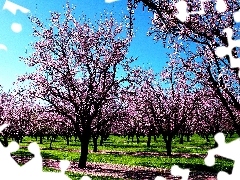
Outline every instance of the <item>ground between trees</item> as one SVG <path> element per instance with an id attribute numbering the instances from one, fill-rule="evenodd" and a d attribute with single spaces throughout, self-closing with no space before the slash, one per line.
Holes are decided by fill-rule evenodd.
<path id="1" fill-rule="evenodd" d="M 91 176 L 91 175 L 98 176 L 110 176 L 114 178 L 135 179 L 155 179 L 156 176 L 162 176 L 168 179 L 182 179 L 179 177 L 175 177 L 171 175 L 170 171 L 166 169 L 156 168 L 151 168 L 138 166 L 134 167 L 125 165 L 121 165 L 106 163 L 89 163 L 88 161 L 86 168 L 82 169 L 79 169 L 78 166 L 77 162 L 71 162 L 71 166 L 69 167 L 67 171 L 78 173 L 83 173 L 83 174 Z M 195 172 L 191 172 L 190 175 L 189 179 L 191 180 L 195 179 L 202 180 L 215 180 L 216 178 L 216 173 L 202 172 L 197 171 Z M 60 161 L 51 159 L 43 159 L 43 166 L 53 168 L 59 170 L 59 169 L 58 165 Z M 19 163 L 23 164 L 29 161 L 32 158 L 21 156 L 13 156 L 14 159 Z"/>

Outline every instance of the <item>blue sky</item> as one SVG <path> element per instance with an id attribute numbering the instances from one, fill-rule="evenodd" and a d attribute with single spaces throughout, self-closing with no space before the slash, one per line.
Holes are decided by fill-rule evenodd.
<path id="1" fill-rule="evenodd" d="M 0 29 L 1 27 L 0 36 L 0 44 L 4 44 L 7 48 L 7 51 L 0 49 L 0 83 L 6 91 L 13 87 L 12 84 L 16 80 L 17 76 L 29 71 L 29 69 L 24 63 L 19 61 L 19 56 L 26 56 L 25 51 L 30 48 L 28 44 L 36 40 L 32 36 L 32 25 L 28 19 L 28 15 L 18 10 L 15 15 L 8 10 L 2 8 L 6 2 L 5 0 L 0 0 Z M 129 56 L 138 57 L 138 60 L 132 65 L 148 67 L 151 66 L 155 72 L 159 72 L 168 59 L 166 54 L 167 50 L 163 48 L 161 42 L 155 43 L 152 37 L 147 37 L 146 34 L 151 24 L 150 15 L 152 18 L 152 13 L 146 11 L 143 12 L 141 7 L 136 10 L 135 15 L 136 20 L 135 21 L 134 27 L 137 32 L 129 50 Z M 85 13 L 90 19 L 94 19 L 94 16 L 99 14 L 105 10 L 114 12 L 117 18 L 121 18 L 121 12 L 123 11 L 127 13 L 126 0 L 122 0 L 112 3 L 105 3 L 104 0 L 70 0 L 70 3 L 76 5 L 75 13 L 77 17 Z M 50 17 L 49 11 L 54 11 L 63 12 L 63 7 L 67 1 L 64 0 L 13 0 L 9 1 L 30 10 L 30 14 L 37 16 L 42 20 L 44 20 Z M 11 27 L 14 22 L 22 25 L 22 31 L 18 33 L 14 32 Z"/>

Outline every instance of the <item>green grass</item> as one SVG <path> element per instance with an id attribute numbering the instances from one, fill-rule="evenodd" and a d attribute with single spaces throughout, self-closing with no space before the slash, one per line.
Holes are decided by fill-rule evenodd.
<path id="1" fill-rule="evenodd" d="M 143 138 L 141 136 L 139 145 L 136 142 L 136 137 L 133 141 L 126 138 L 114 136 L 110 136 L 108 140 L 104 142 L 103 146 L 98 146 L 98 150 L 124 151 L 130 153 L 125 155 L 121 154 L 109 154 L 89 153 L 88 158 L 88 162 L 99 162 L 117 164 L 121 164 L 133 166 L 142 166 L 151 167 L 166 168 L 170 169 L 172 165 L 176 164 L 183 168 L 190 168 L 191 171 L 200 171 L 217 172 L 221 170 L 227 172 L 231 172 L 233 162 L 222 158 L 216 158 L 216 165 L 212 167 L 208 167 L 204 165 L 204 159 L 199 157 L 190 158 L 180 157 L 172 156 L 174 157 L 163 156 L 159 157 L 155 156 L 135 156 L 131 153 L 140 152 L 152 152 L 165 153 L 166 151 L 165 144 L 161 137 L 157 139 L 156 143 L 152 138 L 151 148 L 146 147 L 147 137 Z M 51 143 L 44 138 L 44 143 L 39 146 L 44 149 L 41 150 L 42 157 L 48 159 L 59 159 L 57 160 L 66 159 L 72 161 L 79 161 L 79 152 L 71 152 L 74 151 L 78 151 L 80 148 L 80 143 L 76 142 L 72 139 L 70 142 L 70 146 L 66 146 L 66 141 L 60 137 L 59 137 L 55 143 L 54 141 L 52 145 L 53 149 L 51 151 L 49 148 L 49 143 Z M 194 134 L 190 142 L 184 142 L 184 144 L 179 144 L 179 138 L 175 138 L 172 144 L 172 153 L 187 153 L 191 154 L 196 153 L 206 155 L 208 150 L 213 148 L 214 142 L 213 137 L 209 137 L 210 141 L 208 144 L 206 140 Z M 30 142 L 34 142 L 36 140 L 26 136 L 20 146 L 27 146 Z M 23 148 L 13 154 L 24 155 L 31 155 L 28 150 Z M 234 140 L 237 136 L 236 135 L 231 138 L 227 138 L 227 142 Z M 93 145 L 91 141 L 88 149 L 92 150 Z"/>
<path id="2" fill-rule="evenodd" d="M 103 146 L 98 146 L 98 150 L 110 150 L 114 151 L 137 152 L 166 152 L 165 144 L 161 137 L 157 139 L 157 143 L 152 139 L 151 147 L 150 148 L 146 147 L 147 137 L 143 138 L 141 136 L 140 141 L 138 145 L 135 137 L 133 143 L 131 139 L 129 140 L 126 138 L 114 136 L 110 136 L 108 140 L 104 142 Z M 175 138 L 173 141 L 172 146 L 172 152 L 177 153 L 193 153 L 206 154 L 208 150 L 212 148 L 214 144 L 214 140 L 213 137 L 210 137 L 210 143 L 207 143 L 205 139 L 202 138 L 197 135 L 195 135 L 191 138 L 191 142 L 184 142 L 184 144 L 179 144 L 179 138 Z M 79 150 L 80 148 L 80 141 L 74 142 L 73 138 L 70 142 L 70 146 L 66 146 L 66 142 L 63 138 L 59 137 L 58 137 L 57 141 L 52 144 L 53 149 L 57 149 L 74 150 Z M 36 142 L 35 138 L 32 138 L 26 137 L 20 145 L 23 146 L 27 146 L 31 142 Z M 49 146 L 50 142 L 45 139 L 43 144 L 38 144 L 41 146 L 40 147 L 45 149 L 49 149 Z M 238 137 L 235 135 L 231 138 L 227 138 L 226 141 L 228 142 L 233 140 Z M 93 145 L 92 141 L 90 141 L 89 148 L 91 150 L 93 149 Z M 39 139 L 38 142 L 39 143 Z"/>
<path id="3" fill-rule="evenodd" d="M 151 146 L 152 147 L 148 148 L 146 146 L 147 137 L 141 139 L 139 144 L 136 143 L 136 139 L 135 138 L 133 143 L 131 140 L 127 140 L 127 138 L 118 137 L 114 136 L 110 136 L 110 138 L 106 141 L 105 141 L 103 146 L 98 146 L 99 151 L 100 150 L 110 150 L 117 151 L 134 152 L 138 151 L 139 152 L 145 151 L 150 152 L 164 152 L 165 150 L 165 145 L 162 139 L 158 138 L 157 142 L 152 141 Z M 181 146 L 178 142 L 178 138 L 173 141 L 173 152 L 191 152 L 195 151 L 197 153 L 203 153 L 202 149 L 205 149 L 205 154 L 208 147 L 209 149 L 209 143 L 207 143 L 202 139 L 197 136 L 195 136 L 191 142 L 186 142 L 182 145 Z M 59 137 L 56 142 L 53 142 L 53 148 L 56 149 L 75 150 L 79 150 L 80 148 L 80 142 L 74 142 L 73 139 L 70 143 L 70 146 L 67 146 L 65 140 Z M 31 142 L 35 141 L 35 139 L 27 137 L 26 137 L 21 145 L 22 146 L 26 146 Z M 50 142 L 45 139 L 44 140 L 44 144 L 40 144 L 40 147 L 45 149 L 49 149 L 49 146 Z M 91 150 L 93 146 L 92 142 L 91 141 L 89 147 Z M 184 147 L 194 147 L 189 150 Z"/>

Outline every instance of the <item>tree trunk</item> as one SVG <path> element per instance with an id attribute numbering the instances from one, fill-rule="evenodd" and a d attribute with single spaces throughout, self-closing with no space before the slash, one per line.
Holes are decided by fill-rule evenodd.
<path id="1" fill-rule="evenodd" d="M 188 133 L 187 138 L 187 142 L 190 142 L 190 135 Z"/>
<path id="2" fill-rule="evenodd" d="M 79 162 L 78 167 L 81 169 L 86 168 L 86 165 L 88 153 L 88 147 L 91 136 L 91 128 L 90 126 L 87 130 L 87 128 L 83 129 L 82 135 L 80 136 L 81 146 L 81 150 Z"/>
<path id="3" fill-rule="evenodd" d="M 138 135 L 136 136 L 137 140 L 137 144 L 139 144 L 140 140 L 139 141 L 139 136 Z"/>
<path id="4" fill-rule="evenodd" d="M 93 146 L 94 144 L 93 148 L 93 152 L 97 152 L 98 151 L 97 148 L 97 141 L 98 137 L 96 136 L 94 136 L 93 139 Z"/>
<path id="5" fill-rule="evenodd" d="M 53 135 L 55 136 L 52 136 L 53 140 L 53 142 L 56 142 L 57 135 Z"/>
<path id="6" fill-rule="evenodd" d="M 150 147 L 151 141 L 151 135 L 148 135 L 147 147 Z"/>
<path id="7" fill-rule="evenodd" d="M 179 144 L 183 144 L 183 133 L 182 135 L 181 133 L 180 138 Z"/>
<path id="8" fill-rule="evenodd" d="M 70 136 L 64 136 L 66 137 L 67 145 L 68 147 L 69 145 L 69 140 L 70 142 L 69 137 Z"/>
<path id="9" fill-rule="evenodd" d="M 14 139 L 19 145 L 20 140 L 19 142 L 19 138 L 20 137 L 16 136 L 15 135 Z"/>
<path id="10" fill-rule="evenodd" d="M 100 146 L 103 146 L 103 140 L 104 142 L 103 137 L 104 136 L 101 136 L 100 142 Z"/>
<path id="11" fill-rule="evenodd" d="M 167 155 L 167 156 L 171 156 L 172 154 L 171 155 L 172 149 L 172 145 L 171 147 L 172 143 L 172 137 L 170 136 L 168 136 L 167 141 L 164 143 L 166 143 Z"/>
<path id="12" fill-rule="evenodd" d="M 23 137 L 20 137 L 20 143 L 24 142 L 23 141 Z"/>
<path id="13" fill-rule="evenodd" d="M 66 136 L 67 146 L 69 146 L 69 136 Z"/>
<path id="14" fill-rule="evenodd" d="M 209 137 L 210 136 L 206 135 L 206 141 L 209 142 L 210 142 Z"/>
<path id="15" fill-rule="evenodd" d="M 40 144 L 43 144 L 43 137 L 41 133 L 40 136 Z"/>
<path id="16" fill-rule="evenodd" d="M 50 144 L 49 149 L 52 149 L 53 137 L 49 137 L 50 141 Z"/>
<path id="17" fill-rule="evenodd" d="M 155 134 L 154 137 L 154 142 L 157 142 L 157 138 Z"/>
<path id="18" fill-rule="evenodd" d="M 8 138 L 5 136 L 3 136 L 3 141 L 1 140 L 2 145 L 5 147 L 9 146 L 8 145 Z"/>

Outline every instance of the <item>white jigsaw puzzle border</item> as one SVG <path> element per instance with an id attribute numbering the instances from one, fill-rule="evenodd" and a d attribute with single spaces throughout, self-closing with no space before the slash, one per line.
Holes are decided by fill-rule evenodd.
<path id="1" fill-rule="evenodd" d="M 222 46 L 216 48 L 215 53 L 219 58 L 223 58 L 224 56 L 228 55 L 230 60 L 230 67 L 233 68 L 237 68 L 239 69 L 238 73 L 239 79 L 240 77 L 240 58 L 237 58 L 233 57 L 232 53 L 232 49 L 236 47 L 240 47 L 240 40 L 232 40 L 233 32 L 232 28 L 227 28 L 222 31 L 225 32 L 227 37 L 229 46 L 228 47 Z M 204 2 L 209 1 L 207 0 L 200 0 L 201 4 L 201 8 L 200 11 L 196 11 L 190 12 L 187 11 L 187 2 L 183 0 L 181 0 L 175 4 L 175 6 L 178 11 L 178 12 L 176 15 L 176 16 L 180 21 L 185 22 L 190 15 L 195 14 L 203 15 L 205 14 L 204 7 Z M 220 13 L 225 12 L 227 8 L 227 6 L 224 0 L 217 0 L 216 3 L 216 10 Z M 240 10 L 233 13 L 233 18 L 236 23 L 240 22 Z"/>
<path id="2" fill-rule="evenodd" d="M 12 180 L 18 179 L 23 180 L 31 180 L 36 178 L 38 179 L 53 180 L 51 179 L 64 180 L 71 180 L 68 176 L 64 174 L 70 164 L 70 162 L 66 160 L 61 160 L 59 164 L 61 171 L 60 173 L 50 172 L 43 172 L 43 167 L 42 158 L 39 145 L 35 142 L 29 144 L 28 149 L 34 156 L 30 161 L 21 166 L 11 157 L 11 152 L 15 152 L 19 149 L 19 145 L 17 142 L 13 141 L 7 146 L 9 147 L 4 147 L 0 142 L 0 160 L 1 178 L 6 179 L 6 178 Z M 3 124 L 0 128 L 0 132 L 1 132 L 8 126 L 7 124 Z M 84 176 L 82 180 L 87 180 L 85 176 Z"/>
<path id="3" fill-rule="evenodd" d="M 11 142 L 8 147 L 4 147 L 0 142 L 0 169 L 2 170 L 1 177 L 8 176 L 8 179 L 33 179 L 33 177 L 43 178 L 47 179 L 70 180 L 68 176 L 64 174 L 66 170 L 69 166 L 70 162 L 65 160 L 61 161 L 59 165 L 61 170 L 61 173 L 47 172 L 42 172 L 42 158 L 40 153 L 40 149 L 37 143 L 31 143 L 28 147 L 29 152 L 35 155 L 31 160 L 22 166 L 21 166 L 12 158 L 10 153 L 17 151 L 20 145 L 15 142 Z M 226 158 L 230 159 L 234 161 L 234 165 L 232 174 L 225 173 L 227 172 L 220 171 L 217 176 L 217 180 L 230 179 L 238 179 L 240 176 L 240 157 L 237 152 L 240 148 L 240 138 L 237 139 L 229 143 L 225 143 L 225 138 L 223 133 L 217 133 L 214 138 L 218 144 L 218 147 L 208 151 L 208 155 L 205 159 L 205 164 L 209 166 L 214 165 L 215 161 L 215 155 L 219 155 Z M 233 40 L 232 37 L 233 32 L 231 28 L 227 28 L 223 30 L 225 31 L 228 39 L 229 45 L 230 46 L 226 47 L 222 46 L 217 48 L 215 54 L 222 59 L 225 55 L 229 55 L 231 64 L 231 68 L 240 68 L 240 62 L 239 58 L 234 58 L 230 52 L 235 47 L 240 47 L 240 40 Z M 204 2 L 208 0 L 201 0 L 201 7 L 200 11 L 188 12 L 187 9 L 187 3 L 182 0 L 175 4 L 175 5 L 179 13 L 175 16 L 184 23 L 190 15 L 194 14 L 205 15 L 204 6 Z M 176 165 L 171 167 L 171 174 L 175 176 L 181 176 L 183 180 L 187 180 L 189 177 L 190 169 L 183 169 Z M 3 9 L 7 9 L 15 15 L 17 10 L 19 10 L 24 13 L 28 13 L 30 11 L 23 7 L 6 0 Z M 216 5 L 216 9 L 219 13 L 226 11 L 226 5 L 224 0 L 217 0 Z M 240 22 L 240 11 L 236 11 L 233 16 L 235 22 Z M 165 180 L 165 178 L 161 176 L 157 176 L 154 180 Z M 5 124 L 0 127 L 0 133 L 8 126 Z M 80 179 L 85 180 L 89 180 L 92 179 L 88 176 L 84 176 Z M 0 49 L 5 49 L 6 51 L 6 46 L 0 43 Z M 240 78 L 240 72 L 239 75 Z"/>

